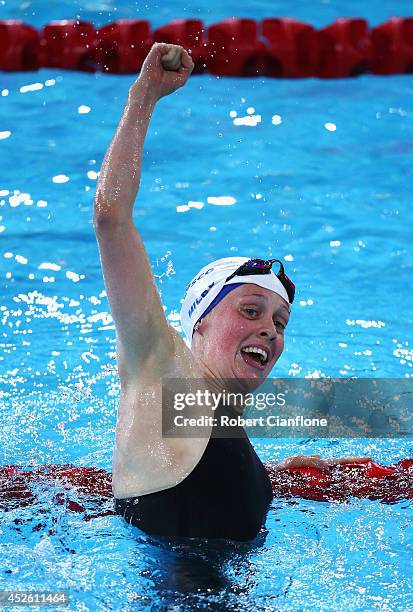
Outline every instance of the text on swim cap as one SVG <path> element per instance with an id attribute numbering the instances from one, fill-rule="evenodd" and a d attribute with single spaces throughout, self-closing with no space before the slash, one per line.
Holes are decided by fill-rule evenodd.
<path id="1" fill-rule="evenodd" d="M 188 317 L 190 318 L 194 312 L 199 303 L 203 300 L 215 284 L 213 281 L 201 294 L 192 304 L 188 312 Z"/>
<path id="2" fill-rule="evenodd" d="M 190 282 L 186 289 L 184 298 L 185 297 L 191 287 L 199 280 L 214 270 L 214 268 L 209 268 L 209 269 L 204 272 L 203 272 L 200 274 Z"/>

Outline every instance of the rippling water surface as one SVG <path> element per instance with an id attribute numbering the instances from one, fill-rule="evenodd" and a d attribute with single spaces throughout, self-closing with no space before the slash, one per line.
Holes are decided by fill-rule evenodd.
<path id="1" fill-rule="evenodd" d="M 351 376 L 407 378 L 412 376 L 412 278 L 411 179 L 413 163 L 412 78 L 408 76 L 332 81 L 285 81 L 194 76 L 185 89 L 162 101 L 156 108 L 146 141 L 142 182 L 134 217 L 145 241 L 170 322 L 179 329 L 180 298 L 187 281 L 209 260 L 231 254 L 282 257 L 299 289 L 282 356 L 273 376 Z M 45 69 L 36 73 L 0 74 L 0 368 L 2 424 L 0 432 L 1 463 L 31 466 L 55 463 L 110 467 L 119 389 L 115 360 L 115 335 L 102 280 L 92 221 L 93 195 L 102 158 L 119 119 L 132 77 L 81 74 Z M 345 504 L 274 500 L 264 533 L 251 545 L 212 544 L 154 540 L 127 526 L 120 517 L 108 516 L 90 520 L 54 505 L 54 486 L 37 490 L 38 502 L 27 507 L 2 511 L 0 588 L 67 588 L 72 594 L 72 609 L 214 609 L 245 610 L 360 609 L 405 610 L 411 607 L 412 510 L 408 501 L 390 505 L 358 499 Z M 411 440 L 260 440 L 256 446 L 263 459 L 276 459 L 299 452 L 317 452 L 330 457 L 346 454 L 370 455 L 385 464 L 413 454 Z"/>
<path id="2" fill-rule="evenodd" d="M 409 16 L 409 5 L 403 0 L 372 0 L 361 7 L 357 0 L 302 0 L 293 4 L 288 3 L 283 0 L 257 0 L 242 5 L 242 12 L 238 0 L 225 0 L 225 2 L 216 2 L 209 0 L 199 0 L 195 2 L 184 0 L 176 0 L 172 3 L 157 1 L 144 3 L 134 0 L 126 2 L 122 0 L 62 0 L 58 3 L 51 3 L 47 0 L 28 0 L 18 3 L 14 0 L 0 0 L 0 18 L 18 18 L 39 27 L 53 20 L 75 18 L 91 21 L 97 25 L 102 25 L 118 19 L 147 19 L 154 27 L 158 27 L 178 18 L 200 19 L 207 25 L 235 16 L 257 20 L 270 17 L 291 17 L 308 22 L 317 27 L 324 27 L 339 17 L 365 17 L 373 27 L 393 16 Z"/>

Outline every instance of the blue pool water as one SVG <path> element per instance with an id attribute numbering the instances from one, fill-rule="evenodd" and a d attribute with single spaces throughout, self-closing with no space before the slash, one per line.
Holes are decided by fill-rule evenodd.
<path id="1" fill-rule="evenodd" d="M 291 17 L 308 22 L 317 27 L 323 27 L 340 17 L 365 17 L 371 26 L 375 26 L 393 16 L 409 16 L 411 12 L 409 4 L 404 0 L 372 0 L 362 5 L 356 0 L 301 0 L 295 3 L 289 3 L 284 0 L 258 0 L 240 5 L 239 0 L 200 0 L 194 1 L 176 0 L 172 4 L 160 1 L 154 2 L 146 2 L 118 0 L 61 0 L 57 3 L 52 3 L 48 0 L 29 0 L 19 3 L 14 0 L 0 0 L 0 19 L 20 19 L 37 27 L 41 27 L 52 20 L 78 18 L 91 21 L 100 26 L 114 20 L 127 18 L 148 20 L 153 27 L 159 27 L 176 18 L 200 19 L 207 25 L 235 16 L 259 20 L 268 17 Z"/>
<path id="2" fill-rule="evenodd" d="M 179 329 L 179 309 L 183 288 L 198 269 L 212 259 L 231 254 L 282 257 L 299 291 L 286 338 L 286 349 L 272 376 L 412 377 L 412 324 L 411 179 L 413 163 L 413 79 L 409 76 L 332 81 L 217 78 L 207 75 L 193 77 L 184 89 L 160 102 L 155 111 L 146 141 L 141 188 L 135 208 L 135 220 L 144 238 L 170 322 Z M 32 466 L 58 462 L 110 468 L 119 389 L 115 360 L 115 334 L 104 290 L 92 224 L 93 194 L 100 165 L 119 118 L 132 78 L 128 76 L 91 75 L 45 69 L 35 73 L 0 74 L 0 396 L 1 400 L 0 463 Z M 0 513 L 0 588 L 69 589 L 72 610 L 192 610 L 196 609 L 261 610 L 406 610 L 412 607 L 412 507 L 407 501 L 389 505 L 359 499 L 343 504 L 275 500 L 268 515 L 266 532 L 249 545 L 173 542 L 151 539 L 113 515 L 88 521 L 53 504 L 53 488 L 42 487 L 35 505 Z M 413 455 L 412 440 L 265 440 L 254 441 L 261 458 L 278 460 L 291 454 L 317 452 L 328 458 L 345 454 L 369 455 L 386 464 Z M 317 4 L 319 22 L 331 17 L 332 6 Z M 381 9 L 371 13 L 370 20 L 382 20 Z M 262 3 L 263 17 L 276 14 Z M 215 11 L 210 22 L 224 16 Z"/>

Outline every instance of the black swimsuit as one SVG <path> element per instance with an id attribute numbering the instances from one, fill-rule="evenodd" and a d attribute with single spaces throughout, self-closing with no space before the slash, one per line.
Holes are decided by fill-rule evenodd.
<path id="1" fill-rule="evenodd" d="M 243 428 L 237 426 L 231 428 L 231 438 L 211 436 L 203 456 L 190 474 L 180 483 L 170 488 L 137 497 L 115 500 L 115 508 L 128 522 L 153 535 L 213 538 L 221 538 L 245 541 L 255 538 L 264 522 L 272 496 L 271 482 L 263 465 L 254 450 Z M 236 416 L 232 409 L 224 408 L 223 413 Z"/>

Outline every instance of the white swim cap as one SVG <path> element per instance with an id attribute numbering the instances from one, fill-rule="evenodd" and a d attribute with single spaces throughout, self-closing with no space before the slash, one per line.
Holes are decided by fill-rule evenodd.
<path id="1" fill-rule="evenodd" d="M 254 284 L 270 290 L 279 295 L 289 304 L 290 302 L 286 289 L 272 269 L 267 274 L 248 274 L 248 276 L 234 276 L 227 280 L 237 269 L 247 262 L 254 261 L 247 257 L 228 257 L 214 261 L 203 267 L 189 284 L 186 290 L 181 310 L 181 324 L 187 339 L 191 344 L 194 325 L 203 315 L 224 287 L 233 284 Z"/>

